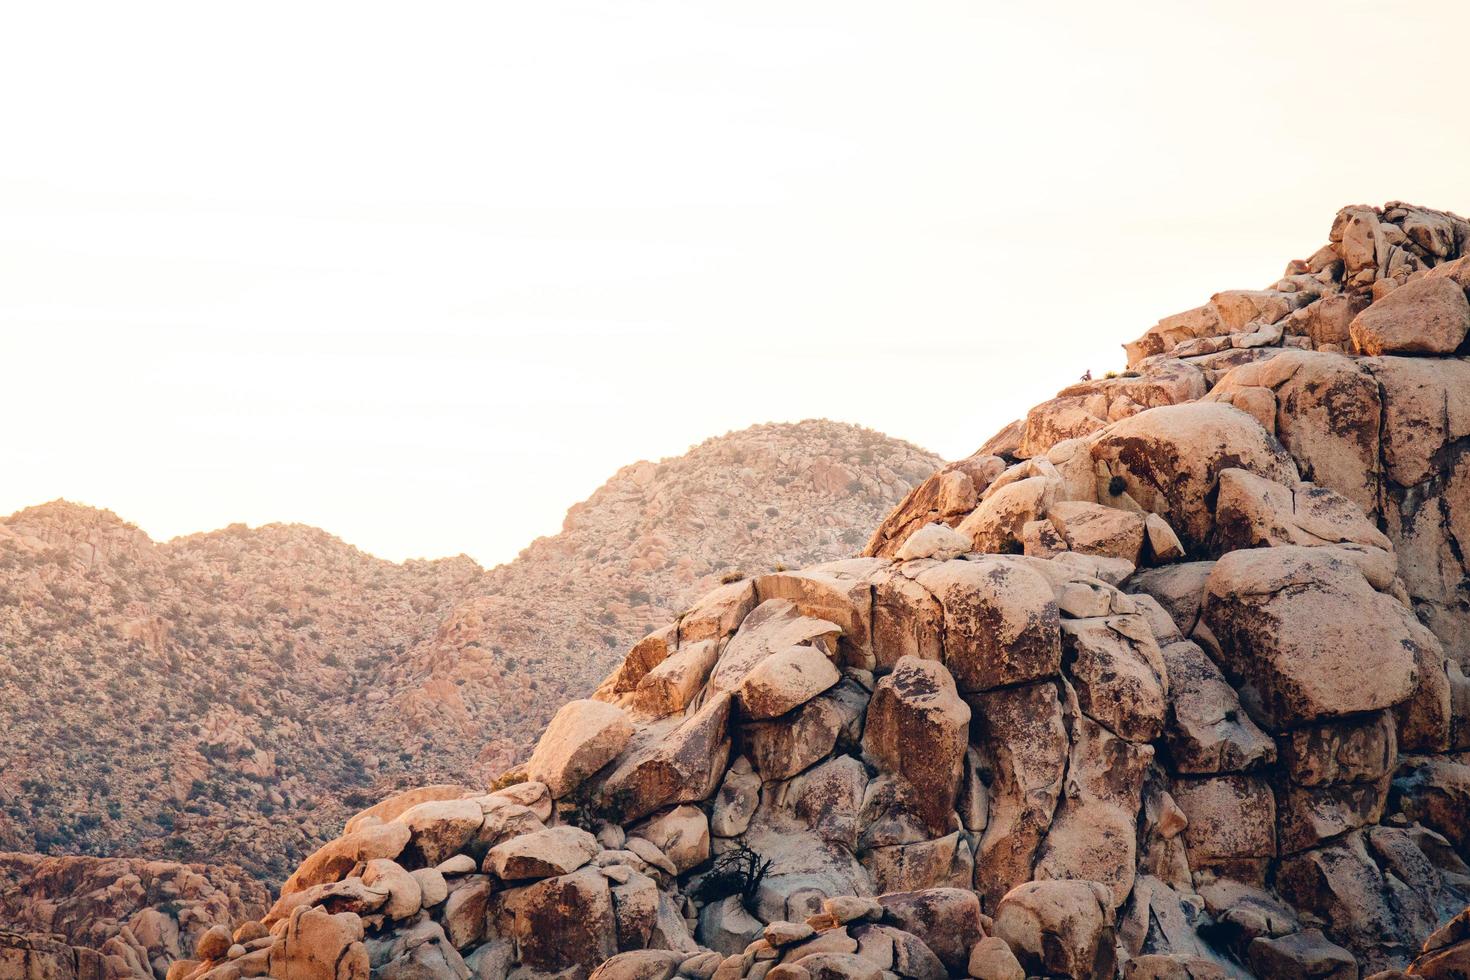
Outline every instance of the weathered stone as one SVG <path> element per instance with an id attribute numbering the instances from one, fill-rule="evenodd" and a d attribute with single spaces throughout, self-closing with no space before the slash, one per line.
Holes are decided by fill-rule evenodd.
<path id="1" fill-rule="evenodd" d="M 682 874 L 708 860 L 710 855 L 710 839 L 709 822 L 703 810 L 695 806 L 683 805 L 657 815 L 630 829 L 629 834 L 644 838 L 660 849 L 674 865 L 677 874 Z"/>
<path id="2" fill-rule="evenodd" d="M 988 790 L 990 807 L 986 829 L 977 849 L 975 887 L 983 895 L 987 910 L 993 910 L 1006 892 L 1031 878 L 1036 853 L 1049 827 L 1061 794 L 1069 746 L 1055 683 L 1044 682 L 1021 687 L 1004 688 L 966 697 L 972 708 L 972 740 L 993 777 Z"/>
<path id="3" fill-rule="evenodd" d="M 725 647 L 711 674 L 707 687 L 707 697 L 715 699 L 717 695 L 738 690 L 748 673 L 763 660 L 775 653 L 802 644 L 809 644 L 835 655 L 841 630 L 835 623 L 803 614 L 794 602 L 784 598 L 774 598 L 762 602 L 745 619 Z"/>
<path id="4" fill-rule="evenodd" d="M 271 977 L 298 980 L 368 980 L 370 969 L 369 957 L 362 941 L 364 933 L 361 921 L 354 913 L 331 914 L 315 908 L 299 907 L 292 911 L 277 942 L 270 947 L 268 969 Z"/>
<path id="5" fill-rule="evenodd" d="M 492 889 L 489 879 L 481 874 L 461 878 L 447 897 L 440 919 L 446 938 L 456 949 L 463 950 L 480 943 L 485 937 L 488 905 Z"/>
<path id="6" fill-rule="evenodd" d="M 752 771 L 749 761 L 742 756 L 727 772 L 716 797 L 710 820 L 710 831 L 718 837 L 735 837 L 745 832 L 759 802 L 761 778 Z"/>
<path id="7" fill-rule="evenodd" d="M 1070 549 L 1078 553 L 1120 558 L 1138 565 L 1142 549 L 1145 531 L 1144 519 L 1141 515 L 1087 501 L 1057 501 L 1048 510 L 1046 516 L 1058 530 Z"/>
<path id="8" fill-rule="evenodd" d="M 281 887 L 281 899 L 315 885 L 339 881 L 355 868 L 359 863 L 378 858 L 396 859 L 403 851 L 412 836 L 411 828 L 398 822 L 368 826 L 325 844 L 305 860 Z M 263 920 L 268 924 L 280 917 L 274 911 Z"/>
<path id="9" fill-rule="evenodd" d="M 379 911 L 391 919 L 405 919 L 416 914 L 422 906 L 423 892 L 417 879 L 394 861 L 386 859 L 376 859 L 367 862 L 361 877 L 364 885 L 373 889 L 386 892 L 389 897 Z"/>
<path id="10" fill-rule="evenodd" d="M 768 721 L 747 723 L 739 728 L 743 748 L 763 780 L 789 779 L 830 755 L 841 739 L 852 740 L 861 730 L 865 692 L 848 681 L 844 681 L 827 692 L 808 702 L 786 716 Z"/>
<path id="11" fill-rule="evenodd" d="M 1259 975 L 1284 978 L 1295 977 L 1329 980 L 1355 980 L 1358 976 L 1358 965 L 1350 953 L 1326 940 L 1319 930 L 1307 930 L 1277 939 L 1259 937 L 1251 943 L 1248 953 L 1249 964 Z"/>
<path id="12" fill-rule="evenodd" d="M 1237 683 L 1243 705 L 1256 721 L 1272 731 L 1312 721 L 1389 707 L 1411 696 L 1417 683 L 1410 613 L 1393 598 L 1376 592 L 1356 567 L 1319 548 L 1284 547 L 1232 552 L 1217 562 L 1210 576 L 1202 621 L 1217 642 L 1222 665 Z"/>
<path id="13" fill-rule="evenodd" d="M 1450 278 L 1426 278 L 1405 284 L 1371 305 L 1351 322 L 1350 331 L 1354 346 L 1359 351 L 1371 356 L 1400 353 L 1421 354 L 1451 354 L 1462 344 L 1470 327 L 1470 306 L 1463 288 Z"/>
<path id="14" fill-rule="evenodd" d="M 1061 624 L 1065 666 L 1077 693 L 1081 709 L 1120 737 L 1139 742 L 1151 741 L 1159 736 L 1165 720 L 1164 661 L 1151 632 L 1142 616 L 1129 616 L 1067 620 Z"/>
<path id="15" fill-rule="evenodd" d="M 1032 476 L 992 488 L 978 506 L 956 526 L 956 530 L 970 539 L 974 552 L 1001 553 L 1020 549 L 1023 529 L 1026 524 L 1043 516 L 1056 498 L 1060 480 L 1053 476 Z"/>
<path id="16" fill-rule="evenodd" d="M 886 894 L 879 897 L 884 913 L 884 921 L 914 935 L 928 947 L 952 973 L 962 975 L 967 968 L 970 948 L 983 936 L 980 920 L 980 903 L 975 894 L 968 889 L 934 888 L 918 891 Z"/>
<path id="17" fill-rule="evenodd" d="M 601 793 L 621 814 L 625 821 L 635 820 L 665 806 L 705 799 L 715 791 L 722 776 L 729 749 L 727 730 L 731 701 L 729 693 L 710 697 L 696 713 L 669 726 L 654 728 L 643 741 L 636 739 L 616 762 L 601 789 Z"/>
<path id="18" fill-rule="evenodd" d="M 970 550 L 972 546 L 970 539 L 944 524 L 932 523 L 920 528 L 908 537 L 894 556 L 901 561 L 929 558 L 944 561 L 956 558 Z"/>
<path id="19" fill-rule="evenodd" d="M 1010 891 L 1001 902 L 995 916 L 994 933 L 1008 945 L 1028 974 L 1078 978 L 1109 977 L 1113 975 L 1115 957 L 1113 928 L 1106 898 L 1107 890 L 1094 883 L 1075 880 L 1027 882 Z"/>
<path id="20" fill-rule="evenodd" d="M 436 865 L 461 850 L 480 830 L 486 818 L 479 803 L 473 799 L 425 801 L 412 807 L 396 817 L 394 822 L 406 826 L 412 834 L 403 852 L 407 860 L 417 865 Z"/>
<path id="21" fill-rule="evenodd" d="M 1194 642 L 1180 640 L 1162 647 L 1169 683 L 1169 709 L 1164 737 L 1173 771 L 1186 774 L 1242 772 L 1259 764 L 1275 761 L 1276 748 L 1272 740 L 1259 729 L 1242 708 L 1237 695 L 1216 666 Z"/>
<path id="22" fill-rule="evenodd" d="M 590 971 L 617 952 L 616 923 L 607 879 L 594 868 L 584 868 L 571 874 L 544 879 L 528 886 L 496 894 L 490 915 L 499 934 L 512 940 L 519 949 L 521 966 L 553 973 L 571 968 Z"/>
<path id="23" fill-rule="evenodd" d="M 738 690 L 741 706 L 748 717 L 758 720 L 774 718 L 793 710 L 834 685 L 841 679 L 841 674 L 824 652 L 810 646 L 795 646 L 774 653 L 762 660 L 747 673 Z"/>
<path id="24" fill-rule="evenodd" d="M 402 791 L 358 813 L 347 821 L 342 832 L 345 836 L 374 823 L 389 823 L 412 807 L 424 802 L 459 799 L 473 792 L 470 788 L 455 784 L 437 784 Z"/>
<path id="25" fill-rule="evenodd" d="M 876 686 L 869 706 L 863 737 L 863 754 L 881 770 L 901 775 L 918 791 L 922 817 L 936 836 L 949 830 L 959 788 L 971 713 L 965 702 L 959 698 L 949 672 L 940 663 L 904 657 Z"/>
<path id="26" fill-rule="evenodd" d="M 574 826 L 562 825 L 511 838 L 489 850 L 484 859 L 484 870 L 504 880 L 518 880 L 566 875 L 588 863 L 600 848 L 593 834 Z"/>
<path id="27" fill-rule="evenodd" d="M 1090 451 L 1102 468 L 1101 484 L 1120 478 L 1127 494 L 1144 510 L 1158 514 L 1167 520 L 1191 555 L 1203 552 L 1214 528 L 1210 498 L 1221 470 L 1239 467 L 1271 480 L 1292 486 L 1299 480 L 1295 465 L 1280 444 L 1250 416 L 1228 405 L 1192 403 L 1151 409 L 1117 422 L 1099 434 Z"/>
<path id="28" fill-rule="evenodd" d="M 592 972 L 590 980 L 670 980 L 678 969 L 681 955 L 670 951 L 662 950 L 640 949 L 620 953 L 609 959 Z"/>
<path id="29" fill-rule="evenodd" d="M 559 709 L 541 737 L 527 765 L 528 777 L 546 784 L 553 797 L 561 797 L 575 789 L 588 777 L 618 756 L 633 735 L 633 726 L 621 708 L 611 704 L 588 699 L 571 701 Z"/>
<path id="30" fill-rule="evenodd" d="M 646 672 L 639 681 L 633 695 L 633 706 L 656 717 L 663 717 L 683 711 L 699 692 L 718 658 L 721 650 L 721 640 L 709 639 L 684 644 L 674 653 Z"/>
<path id="31" fill-rule="evenodd" d="M 1007 943 L 998 936 L 989 936 L 978 941 L 971 951 L 968 963 L 968 975 L 976 980 L 1025 980 L 1026 973 Z"/>
<path id="32" fill-rule="evenodd" d="M 1194 869 L 1219 868 L 1248 881 L 1260 876 L 1266 862 L 1276 855 L 1275 825 L 1276 821 L 1274 796 L 1264 781 L 1251 776 L 1233 775 L 1212 778 L 1175 780 L 1170 792 L 1189 821 L 1184 834 L 1190 865 Z"/>
<path id="33" fill-rule="evenodd" d="M 988 557 L 975 561 L 949 561 L 919 573 L 918 582 L 936 596 L 944 610 L 944 660 L 961 691 L 976 691 L 1055 676 L 1060 666 L 1059 617 L 1052 588 L 1045 579 L 1019 559 Z"/>
<path id="34" fill-rule="evenodd" d="M 875 558 L 856 558 L 830 562 L 795 571 L 778 572 L 760 576 L 755 581 L 758 596 L 762 602 L 780 599 L 789 600 L 802 616 L 835 624 L 840 631 L 839 647 L 845 664 L 871 669 L 872 662 L 871 619 L 872 618 L 870 575 L 887 563 Z"/>

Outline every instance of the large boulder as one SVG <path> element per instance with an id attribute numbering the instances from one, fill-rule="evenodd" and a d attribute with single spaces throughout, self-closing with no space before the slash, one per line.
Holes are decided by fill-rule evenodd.
<path id="1" fill-rule="evenodd" d="M 1096 436 L 1090 454 L 1099 465 L 1099 492 L 1109 493 L 1111 484 L 1145 510 L 1164 516 L 1191 554 L 1200 554 L 1205 550 L 1214 527 L 1210 500 L 1221 470 L 1238 467 L 1288 486 L 1298 482 L 1297 468 L 1283 447 L 1250 415 L 1226 404 L 1190 403 L 1151 409 L 1115 423 Z"/>
<path id="2" fill-rule="evenodd" d="M 370 960 L 363 942 L 364 930 L 360 917 L 350 912 L 331 914 L 318 908 L 298 907 L 292 912 L 278 941 L 270 947 L 268 968 L 270 976 L 283 980 L 369 980 Z"/>
<path id="3" fill-rule="evenodd" d="M 633 735 L 633 725 L 621 708 L 613 704 L 587 699 L 570 701 L 559 709 L 542 735 L 526 767 L 528 777 L 546 784 L 553 797 L 562 797 L 578 787 L 585 779 L 618 756 Z"/>
<path id="4" fill-rule="evenodd" d="M 887 894 L 880 897 L 884 921 L 914 935 L 926 945 L 954 975 L 963 975 L 968 965 L 970 950 L 983 934 L 980 916 L 980 904 L 974 893 L 966 889 L 948 888 L 935 888 L 923 890 Z"/>
<path id="5" fill-rule="evenodd" d="M 802 645 L 775 652 L 756 665 L 746 676 L 738 689 L 741 706 L 747 716 L 753 719 L 769 719 L 785 714 L 836 684 L 841 678 L 840 672 L 824 652 L 812 646 Z"/>
<path id="6" fill-rule="evenodd" d="M 601 788 L 602 796 L 627 820 L 635 820 L 666 806 L 706 799 L 715 791 L 722 777 L 729 752 L 728 726 L 732 695 L 721 694 L 712 697 L 693 715 L 654 726 L 640 739 L 636 739 L 616 762 Z"/>
<path id="7" fill-rule="evenodd" d="M 943 610 L 944 661 L 960 690 L 971 692 L 1055 676 L 1060 666 L 1059 617 L 1052 586 L 1022 559 L 987 555 L 975 561 L 948 561 L 920 572 L 915 580 L 937 598 Z"/>
<path id="8" fill-rule="evenodd" d="M 1452 354 L 1462 344 L 1470 327 L 1470 306 L 1463 288 L 1452 279 L 1426 277 L 1399 287 L 1361 312 L 1351 323 L 1350 332 L 1355 348 L 1371 357 L 1386 354 Z"/>
<path id="9" fill-rule="evenodd" d="M 528 886 L 511 889 L 493 896 L 489 916 L 499 934 L 511 939 L 518 947 L 521 967 L 551 973 L 575 968 L 584 975 L 617 953 L 616 923 L 608 879 L 596 868 L 584 868 L 573 873 L 545 879 Z"/>
<path id="10" fill-rule="evenodd" d="M 1109 907 L 1108 890 L 1097 884 L 1081 880 L 1065 881 L 1056 880 L 1024 883 L 1008 893 L 1001 902 L 994 918 L 994 934 L 1007 943 L 1028 974 L 1091 980 L 1112 977 L 1115 959 L 1113 922 Z"/>
<path id="11" fill-rule="evenodd" d="M 899 774 L 917 791 L 924 821 L 936 837 L 950 830 L 964 762 L 971 712 L 969 706 L 959 697 L 949 671 L 937 662 L 908 657 L 899 661 L 892 672 L 878 682 L 869 705 L 863 737 L 863 754 L 882 771 Z"/>
<path id="12" fill-rule="evenodd" d="M 1255 721 L 1274 732 L 1318 720 L 1391 707 L 1413 694 L 1417 681 L 1412 614 L 1400 602 L 1375 590 L 1356 566 L 1322 548 L 1281 547 L 1232 552 L 1220 559 L 1210 574 L 1202 621 L 1216 648 L 1212 651 L 1239 689 L 1242 702 Z"/>

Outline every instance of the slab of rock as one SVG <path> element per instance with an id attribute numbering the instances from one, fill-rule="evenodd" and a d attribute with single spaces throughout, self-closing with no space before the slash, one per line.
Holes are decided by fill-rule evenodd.
<path id="1" fill-rule="evenodd" d="M 971 713 L 968 705 L 960 699 L 949 671 L 937 662 L 905 657 L 876 685 L 869 705 L 863 736 L 863 754 L 880 770 L 901 775 L 918 792 L 923 819 L 936 835 L 949 831 L 961 779 Z"/>
<path id="2" fill-rule="evenodd" d="M 970 950 L 983 934 L 980 919 L 980 903 L 975 894 L 968 889 L 934 888 L 918 891 L 886 894 L 878 897 L 883 909 L 883 922 L 897 927 L 915 936 L 927 946 L 954 975 L 963 975 L 968 965 Z"/>
<path id="3" fill-rule="evenodd" d="M 608 880 L 595 868 L 584 868 L 573 873 L 545 879 L 524 887 L 494 895 L 490 916 L 499 934 L 513 940 L 519 950 L 521 967 L 551 973 L 574 968 L 588 973 L 617 952 L 616 924 Z"/>
<path id="4" fill-rule="evenodd" d="M 1349 329 L 1356 350 L 1371 356 L 1386 354 L 1452 354 L 1463 343 L 1470 328 L 1470 306 L 1463 288 L 1450 278 L 1425 278 L 1402 285 L 1357 315 Z"/>
<path id="5" fill-rule="evenodd" d="M 758 720 L 774 718 L 793 710 L 834 685 L 841 679 L 841 674 L 826 654 L 814 647 L 802 645 L 775 652 L 758 663 L 748 672 L 737 691 L 745 716 Z"/>
<path id="6" fill-rule="evenodd" d="M 972 739 L 990 774 L 988 824 L 977 848 L 975 888 L 983 894 L 986 910 L 993 910 L 1007 891 L 1031 878 L 1036 853 L 1050 825 L 1060 797 L 1069 751 L 1069 742 L 1055 683 L 1045 682 L 1003 689 L 966 696 L 972 707 Z"/>
<path id="7" fill-rule="evenodd" d="M 1218 659 L 1239 689 L 1242 703 L 1256 722 L 1274 732 L 1322 719 L 1391 707 L 1413 695 L 1417 682 L 1412 615 L 1400 602 L 1373 589 L 1357 567 L 1319 548 L 1281 547 L 1231 552 L 1216 563 L 1210 575 L 1202 620 L 1218 649 Z"/>
<path id="8" fill-rule="evenodd" d="M 484 870 L 504 880 L 538 879 L 568 874 L 588 863 L 599 850 L 596 838 L 585 830 L 569 825 L 561 825 L 510 839 L 489 850 L 484 858 Z"/>
<path id="9" fill-rule="evenodd" d="M 1059 614 L 1051 584 L 1021 559 L 988 556 L 976 561 L 949 561 L 919 573 L 917 581 L 937 598 L 944 612 L 944 660 L 961 691 L 976 691 L 1055 676 L 1060 668 Z"/>
<path id="10" fill-rule="evenodd" d="M 760 662 L 775 653 L 797 645 L 808 644 L 835 655 L 841 628 L 835 623 L 803 614 L 790 599 L 774 598 L 762 602 L 745 619 L 725 647 L 711 674 L 706 690 L 709 697 L 738 690 L 746 675 Z"/>
<path id="11" fill-rule="evenodd" d="M 708 860 L 710 856 L 710 824 L 703 810 L 696 806 L 682 805 L 657 815 L 630 829 L 629 833 L 647 840 L 660 849 L 674 865 L 677 874 L 682 874 Z"/>
<path id="12" fill-rule="evenodd" d="M 459 851 L 475 837 L 485 821 L 485 816 L 479 803 L 473 799 L 427 801 L 418 804 L 401 813 L 393 822 L 407 827 L 411 833 L 409 844 L 404 849 L 405 856 L 416 866 L 437 865 Z"/>
<path id="13" fill-rule="evenodd" d="M 1047 519 L 1056 527 L 1070 550 L 1080 553 L 1125 559 L 1137 565 L 1141 555 L 1145 532 L 1145 521 L 1142 515 L 1088 501 L 1057 501 L 1047 511 Z"/>
<path id="14" fill-rule="evenodd" d="M 307 980 L 368 980 L 370 973 L 369 956 L 362 942 L 364 934 L 362 922 L 356 914 L 346 912 L 333 915 L 317 908 L 299 907 L 292 912 L 276 943 L 270 947 L 268 968 L 271 976 Z"/>
<path id="15" fill-rule="evenodd" d="M 643 675 L 633 694 L 633 703 L 636 708 L 658 717 L 670 715 L 684 710 L 699 692 L 718 658 L 721 650 L 721 641 L 712 639 L 683 644 L 679 649 Z"/>
<path id="16" fill-rule="evenodd" d="M 1158 737 L 1164 725 L 1166 711 L 1164 661 L 1152 633 L 1143 618 L 1137 615 L 1068 620 L 1061 622 L 1065 665 L 1083 712 L 1122 738 L 1147 743 Z"/>
<path id="17" fill-rule="evenodd" d="M 722 776 L 729 751 L 728 730 L 731 695 L 721 694 L 710 698 L 697 712 L 668 729 L 659 730 L 644 742 L 632 745 L 616 762 L 601 789 L 602 795 L 620 814 L 624 822 L 638 819 L 666 806 L 705 799 L 715 791 Z"/>
<path id="18" fill-rule="evenodd" d="M 888 563 L 876 558 L 853 558 L 824 563 L 800 570 L 777 572 L 757 577 L 755 583 L 758 596 L 763 602 L 778 599 L 790 600 L 803 616 L 834 623 L 840 631 L 839 646 L 845 663 L 870 669 L 872 664 L 870 575 Z"/>
<path id="19" fill-rule="evenodd" d="M 587 778 L 617 757 L 631 739 L 634 729 L 624 711 L 616 705 L 589 699 L 570 701 L 557 711 L 538 742 L 526 768 L 528 777 L 546 784 L 553 797 L 561 797 L 575 789 Z"/>
<path id="20" fill-rule="evenodd" d="M 1246 881 L 1260 878 L 1266 863 L 1276 855 L 1276 820 L 1274 796 L 1269 786 L 1259 777 L 1233 775 L 1210 778 L 1175 780 L 1171 788 L 1172 797 L 1188 819 L 1184 833 L 1191 869 L 1219 868 Z"/>
<path id="21" fill-rule="evenodd" d="M 1197 644 L 1187 640 L 1179 640 L 1162 647 L 1169 683 L 1169 710 L 1163 737 L 1172 769 L 1181 774 L 1200 774 L 1240 772 L 1275 761 L 1276 745 L 1250 718 L 1241 705 L 1235 690 Z"/>
<path id="22" fill-rule="evenodd" d="M 359 863 L 378 858 L 396 859 L 408 844 L 412 834 L 411 828 L 400 822 L 366 826 L 362 829 L 328 842 L 303 861 L 281 888 L 281 898 L 315 885 L 337 881 L 348 875 Z"/>
<path id="23" fill-rule="evenodd" d="M 1292 935 L 1274 939 L 1265 937 L 1256 938 L 1248 949 L 1248 961 L 1252 969 L 1262 976 L 1283 977 L 1307 977 L 1324 980 L 1355 980 L 1359 975 L 1357 962 L 1350 952 L 1328 941 L 1319 930 L 1309 929 Z"/>
<path id="24" fill-rule="evenodd" d="M 1061 482 L 1056 476 L 1038 475 L 993 487 L 976 508 L 957 525 L 956 530 L 970 539 L 974 552 L 1000 553 L 1021 548 L 1024 525 L 1042 517 L 1055 501 Z"/>
<path id="25" fill-rule="evenodd" d="M 403 791 L 377 803 L 353 816 L 344 824 L 343 835 L 350 834 L 371 824 L 391 822 L 404 812 L 417 804 L 431 801 L 460 799 L 473 792 L 470 788 L 457 784 L 436 784 Z"/>

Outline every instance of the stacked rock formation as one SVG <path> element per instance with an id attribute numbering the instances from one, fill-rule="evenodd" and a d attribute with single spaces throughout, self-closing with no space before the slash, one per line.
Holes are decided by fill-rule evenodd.
<path id="1" fill-rule="evenodd" d="M 916 488 L 873 534 L 865 556 L 726 583 L 637 644 L 592 697 L 561 708 L 529 758 L 488 791 L 440 784 L 398 795 L 363 812 L 298 868 L 264 918 L 207 936 L 167 979 L 595 976 L 604 980 L 751 980 L 1086 978 L 1465 976 L 1470 967 L 1470 898 L 1470 593 L 1470 365 L 1467 354 L 1470 224 L 1449 214 L 1395 204 L 1342 211 L 1326 246 L 1267 290 L 1221 293 L 1201 308 L 1163 321 L 1130 346 L 1125 374 L 1073 386 Z"/>
<path id="2" fill-rule="evenodd" d="M 270 902 L 265 889 L 236 866 L 219 867 L 122 858 L 58 857 L 0 852 L 0 977 L 40 978 L 79 976 L 105 978 L 149 976 L 164 973 L 173 962 L 191 950 L 210 927 L 260 915 Z"/>

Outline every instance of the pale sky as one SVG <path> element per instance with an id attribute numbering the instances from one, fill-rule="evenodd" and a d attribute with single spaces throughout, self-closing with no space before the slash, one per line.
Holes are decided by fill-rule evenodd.
<path id="1" fill-rule="evenodd" d="M 112 509 L 160 539 L 232 522 L 306 521 L 388 559 L 468 553 L 486 565 L 508 560 L 626 462 L 681 453 L 703 438 L 756 423 L 820 416 L 866 424 L 955 459 L 1084 371 L 1121 367 L 1120 343 L 1222 288 L 1264 286 L 1321 244 L 1339 205 L 1402 199 L 1470 214 L 1470 145 L 1463 52 L 1470 12 L 1464 2 L 1201 3 L 739 2 L 207 3 L 6 4 L 0 19 L 0 514 L 60 496 Z"/>

